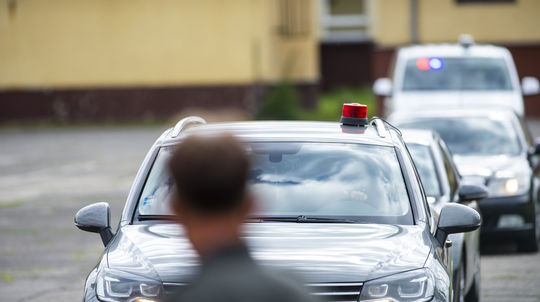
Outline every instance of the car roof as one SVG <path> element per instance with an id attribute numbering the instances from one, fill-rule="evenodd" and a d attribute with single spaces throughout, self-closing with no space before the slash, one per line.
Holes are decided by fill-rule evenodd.
<path id="1" fill-rule="evenodd" d="M 406 144 L 416 144 L 428 146 L 432 145 L 435 142 L 436 134 L 435 132 L 431 130 L 405 128 L 399 130 L 402 132 L 403 138 Z"/>
<path id="2" fill-rule="evenodd" d="M 414 112 L 396 112 L 392 114 L 389 118 L 390 121 L 405 121 L 409 118 L 428 118 L 432 117 L 441 118 L 476 117 L 480 118 L 501 119 L 512 119 L 517 116 L 515 112 L 511 110 L 499 109 L 486 109 L 475 108 L 466 110 L 462 109 L 452 109 L 444 110 L 440 109 L 434 110 L 418 110 Z"/>
<path id="3" fill-rule="evenodd" d="M 347 126 L 334 122 L 281 121 L 247 121 L 245 122 L 216 123 L 196 125 L 180 132 L 176 137 L 174 134 L 174 128 L 166 130 L 160 139 L 162 145 L 175 145 L 189 134 L 212 135 L 225 132 L 231 132 L 243 140 L 252 141 L 289 141 L 322 142 L 362 143 L 375 145 L 394 146 L 395 144 L 394 137 L 390 133 L 388 128 L 380 129 L 373 125 L 369 124 L 365 127 Z"/>
<path id="4" fill-rule="evenodd" d="M 465 47 L 459 44 L 426 44 L 424 45 L 418 45 L 403 47 L 399 49 L 398 56 L 406 58 L 414 58 L 428 56 L 457 57 L 468 56 L 492 58 L 510 57 L 509 51 L 503 47 L 491 45 L 484 45 L 474 44 L 468 47 Z"/>

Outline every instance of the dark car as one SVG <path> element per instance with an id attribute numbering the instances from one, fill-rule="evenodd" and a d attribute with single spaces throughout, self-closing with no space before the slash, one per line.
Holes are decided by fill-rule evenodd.
<path id="1" fill-rule="evenodd" d="M 538 154 L 540 154 L 540 145 L 534 143 L 523 120 L 510 110 L 491 110 L 486 108 L 482 110 L 467 110 L 421 111 L 415 113 L 395 114 L 390 119 L 397 125 L 403 127 L 432 129 L 438 132 L 450 149 L 461 175 L 485 184 L 488 189 L 488 198 L 478 202 L 483 218 L 481 233 L 482 241 L 499 241 L 507 239 L 516 242 L 519 250 L 533 252 L 538 250 L 538 242 L 540 234 L 540 208 L 538 196 L 539 181 L 538 176 Z"/>
<path id="2" fill-rule="evenodd" d="M 404 140 L 415 163 L 423 185 L 428 202 L 435 213 L 432 217 L 437 217 L 443 206 L 450 202 L 455 202 L 467 205 L 478 211 L 477 200 L 469 201 L 463 201 L 458 193 L 460 186 L 466 183 L 458 172 L 451 155 L 445 143 L 436 132 L 428 130 L 421 130 L 401 129 Z M 452 243 L 452 249 L 455 301 L 478 301 L 480 297 L 480 231 L 476 230 L 471 232 L 452 234 L 448 236 Z"/>
<path id="3" fill-rule="evenodd" d="M 168 201 L 173 183 L 165 167 L 171 152 L 180 141 L 190 134 L 207 135 L 225 132 L 232 133 L 245 143 L 246 150 L 253 158 L 249 188 L 259 197 L 258 211 L 245 223 L 244 236 L 254 258 L 262 264 L 292 270 L 300 276 L 313 294 L 327 301 L 362 301 L 387 300 L 410 301 L 452 301 L 452 274 L 447 238 L 448 234 L 475 230 L 482 222 L 476 210 L 459 204 L 449 204 L 442 208 L 437 226 L 432 224 L 431 213 L 410 156 L 398 132 L 377 119 L 367 123 L 364 110 L 358 110 L 359 105 L 344 107 L 343 123 L 303 122 L 244 122 L 206 125 L 202 119 L 195 117 L 183 119 L 175 127 L 165 131 L 150 150 L 137 175 L 127 200 L 117 232 L 113 234 L 109 225 L 109 208 L 107 203 L 91 204 L 77 212 L 75 223 L 80 229 L 100 233 L 106 247 L 100 261 L 87 278 L 83 301 L 159 301 L 170 292 L 186 285 L 197 272 L 199 261 L 180 225 L 172 223 Z M 472 186 L 461 191 L 464 200 L 473 200 L 482 189 Z"/>

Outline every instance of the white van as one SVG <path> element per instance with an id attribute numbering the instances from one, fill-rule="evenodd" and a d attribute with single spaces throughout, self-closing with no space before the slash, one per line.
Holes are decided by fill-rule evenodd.
<path id="1" fill-rule="evenodd" d="M 504 107 L 512 108 L 518 115 L 523 116 L 524 112 L 523 95 L 533 95 L 539 93 L 540 87 L 538 79 L 531 77 L 524 77 L 520 84 L 516 69 L 510 52 L 506 48 L 490 45 L 476 45 L 470 35 L 461 35 L 459 44 L 434 44 L 410 46 L 399 49 L 393 63 L 391 74 L 392 78 L 380 78 L 375 81 L 373 88 L 375 94 L 386 97 L 384 103 L 384 115 L 387 116 L 396 111 L 415 111 L 421 109 L 461 108 Z"/>

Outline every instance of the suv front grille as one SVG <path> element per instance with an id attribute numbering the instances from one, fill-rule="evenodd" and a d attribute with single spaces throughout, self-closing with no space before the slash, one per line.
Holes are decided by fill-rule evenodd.
<path id="1" fill-rule="evenodd" d="M 363 283 L 312 283 L 306 285 L 311 294 L 318 297 L 320 301 L 331 302 L 357 302 L 361 291 Z M 164 283 L 165 294 L 180 293 L 182 289 L 186 287 L 187 283 Z"/>
<path id="2" fill-rule="evenodd" d="M 342 302 L 354 302 L 358 301 L 360 293 L 361 292 L 363 283 L 312 283 L 306 285 L 312 294 L 318 297 L 321 301 Z"/>

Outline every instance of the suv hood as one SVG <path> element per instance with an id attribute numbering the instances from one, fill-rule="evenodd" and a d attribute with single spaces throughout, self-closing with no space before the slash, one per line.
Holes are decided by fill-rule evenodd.
<path id="1" fill-rule="evenodd" d="M 421 226 L 405 226 L 365 224 L 291 223 L 265 222 L 267 223 L 250 223 L 245 226 L 245 238 L 253 257 L 264 265 L 269 265 L 285 269 L 291 269 L 307 282 L 359 282 L 417 268 L 423 267 L 430 251 L 430 240 Z M 196 271 L 199 261 L 188 240 L 184 237 L 182 228 L 174 224 L 164 223 L 151 225 L 129 225 L 122 227 L 108 249 L 108 263 L 109 267 L 159 279 L 165 282 L 186 282 Z"/>
<path id="2" fill-rule="evenodd" d="M 422 91 L 420 92 L 399 92 L 394 95 L 389 105 L 393 112 L 411 111 L 415 111 L 419 109 L 439 109 L 443 108 L 452 109 L 475 108 L 486 108 L 487 105 L 490 108 L 511 108 L 519 114 L 523 114 L 522 96 L 519 92 L 511 91 L 449 91 L 427 92 Z"/>

